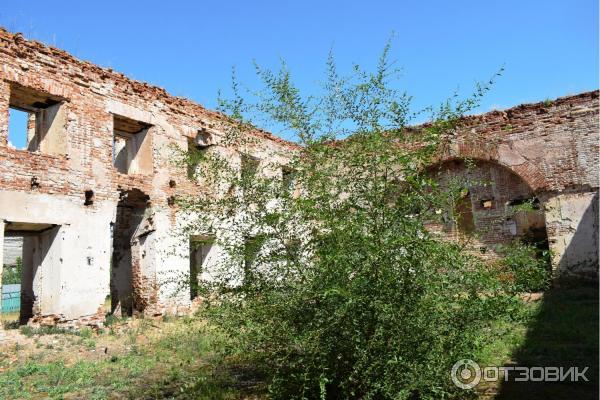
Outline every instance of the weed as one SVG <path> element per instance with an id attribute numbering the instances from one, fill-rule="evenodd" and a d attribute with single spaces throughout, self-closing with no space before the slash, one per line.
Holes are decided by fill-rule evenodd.
<path id="1" fill-rule="evenodd" d="M 25 326 L 21 326 L 20 329 L 21 333 L 28 337 L 32 337 L 33 335 L 33 328 L 27 325 L 23 325 Z"/>
<path id="2" fill-rule="evenodd" d="M 106 316 L 103 324 L 107 327 L 110 327 L 120 323 L 122 320 L 118 317 L 113 314 L 106 315 Z"/>
<path id="3" fill-rule="evenodd" d="M 93 340 L 89 338 L 82 338 L 80 342 L 80 344 L 87 348 L 88 349 L 95 349 L 96 345 L 96 342 Z"/>
<path id="4" fill-rule="evenodd" d="M 79 335 L 80 336 L 84 338 L 91 338 L 93 334 L 93 333 L 92 329 L 88 327 L 85 327 L 81 329 L 80 328 Z"/>

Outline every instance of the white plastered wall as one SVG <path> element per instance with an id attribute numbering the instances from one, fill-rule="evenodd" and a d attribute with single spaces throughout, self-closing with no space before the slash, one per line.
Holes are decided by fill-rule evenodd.
<path id="1" fill-rule="evenodd" d="M 114 217 L 116 204 L 109 202 L 95 202 L 93 206 L 83 206 L 83 199 L 79 202 L 66 196 L 6 191 L 0 191 L 0 220 L 13 222 L 50 224 L 57 225 L 55 236 L 51 241 L 44 237 L 36 239 L 42 247 L 48 247 L 48 258 L 40 261 L 34 280 L 35 289 L 40 297 L 36 301 L 35 311 L 42 315 L 60 315 L 67 320 L 95 314 L 103 304 L 109 291 L 111 239 L 110 224 Z"/>
<path id="2" fill-rule="evenodd" d="M 189 213 L 178 212 L 173 224 L 169 217 L 169 209 L 154 213 L 156 232 L 155 249 L 156 265 L 156 274 L 159 285 L 158 299 L 160 303 L 169 306 L 165 311 L 174 312 L 177 306 L 187 307 L 190 303 L 190 290 L 189 286 L 190 280 L 190 236 L 212 236 L 207 230 L 197 226 L 198 217 Z M 218 243 L 214 243 L 202 266 L 201 279 L 210 280 L 212 271 L 227 262 L 227 254 Z M 219 236 L 218 232 L 213 236 Z"/>
<path id="3" fill-rule="evenodd" d="M 568 273 L 576 273 L 580 275 L 596 275 L 598 266 L 598 192 L 589 192 L 587 193 L 571 193 L 559 194 L 550 198 L 545 202 L 546 216 L 546 225 L 548 233 L 550 249 L 552 253 L 552 266 L 559 274 Z"/>

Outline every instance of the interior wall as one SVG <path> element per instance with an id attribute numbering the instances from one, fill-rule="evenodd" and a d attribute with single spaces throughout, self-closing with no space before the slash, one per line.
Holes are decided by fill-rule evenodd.
<path id="1" fill-rule="evenodd" d="M 61 288 L 62 254 L 61 247 L 64 237 L 64 230 L 59 226 L 40 232 L 30 232 L 23 239 L 23 269 L 21 283 L 21 300 L 20 323 L 25 325 L 33 315 L 43 315 L 60 313 Z"/>
<path id="2" fill-rule="evenodd" d="M 36 123 L 39 123 L 39 150 L 44 153 L 57 155 L 62 154 L 67 154 L 66 125 L 66 106 L 63 102 L 42 109 L 36 117 Z"/>
<path id="3" fill-rule="evenodd" d="M 152 136 L 151 134 L 152 128 L 147 128 L 134 135 L 131 140 L 131 153 L 130 157 L 131 163 L 129 171 L 130 174 L 151 174 L 153 170 L 152 147 Z"/>
<path id="4" fill-rule="evenodd" d="M 553 262 L 553 268 L 560 274 L 570 274 L 575 273 L 581 276 L 587 276 L 594 279 L 598 277 L 599 210 L 598 201 L 598 192 L 589 192 L 585 193 L 570 193 L 554 195 L 546 200 L 545 204 L 548 235 Z"/>
<path id="5" fill-rule="evenodd" d="M 143 312 L 151 314 L 155 313 L 154 307 L 157 302 L 156 261 L 156 244 L 154 230 L 141 232 L 134 240 L 132 248 L 133 262 L 132 260 L 133 272 L 133 289 L 134 303 L 136 311 Z"/>

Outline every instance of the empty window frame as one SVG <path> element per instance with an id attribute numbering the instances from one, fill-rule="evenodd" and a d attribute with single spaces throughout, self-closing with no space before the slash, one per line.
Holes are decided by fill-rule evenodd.
<path id="1" fill-rule="evenodd" d="M 198 167 L 207 150 L 214 144 L 212 135 L 204 129 L 198 131 L 196 136 L 193 138 L 189 138 L 188 143 L 187 166 L 187 175 L 190 180 L 195 180 L 198 176 Z"/>
<path id="2" fill-rule="evenodd" d="M 193 140 L 194 144 L 199 148 L 205 149 L 213 145 L 214 145 L 214 139 L 212 134 L 205 129 L 200 129 L 197 133 L 195 138 Z"/>
<path id="3" fill-rule="evenodd" d="M 286 167 L 282 167 L 282 191 L 287 194 L 293 194 L 296 186 L 296 179 L 295 172 L 293 169 Z"/>
<path id="4" fill-rule="evenodd" d="M 480 200 L 480 207 L 484 209 L 492 209 L 493 207 L 493 199 L 482 199 L 484 200 Z"/>
<path id="5" fill-rule="evenodd" d="M 9 145 L 18 149 L 39 152 L 56 155 L 67 154 L 66 128 L 66 114 L 64 104 L 64 99 L 42 92 L 16 84 L 11 84 L 9 102 L 9 130 L 8 135 Z"/>
<path id="6" fill-rule="evenodd" d="M 214 237 L 202 236 L 190 236 L 190 299 L 193 300 L 198 296 L 199 280 L 200 275 L 206 267 L 206 264 L 209 258 L 210 253 L 213 248 L 214 241 Z"/>
<path id="7" fill-rule="evenodd" d="M 253 178 L 256 174 L 259 168 L 260 163 L 260 159 L 256 157 L 247 154 L 241 153 L 241 167 L 242 177 Z"/>
<path id="8" fill-rule="evenodd" d="M 253 279 L 254 273 L 257 265 L 261 263 L 259 259 L 259 255 L 267 239 L 264 235 L 257 235 L 255 236 L 248 236 L 244 238 L 243 247 L 243 277 L 244 283 L 250 283 Z"/>
<path id="9" fill-rule="evenodd" d="M 151 137 L 149 132 L 151 125 L 125 117 L 117 115 L 113 115 L 113 162 L 115 167 L 120 173 L 127 174 L 151 174 L 153 171 Z"/>

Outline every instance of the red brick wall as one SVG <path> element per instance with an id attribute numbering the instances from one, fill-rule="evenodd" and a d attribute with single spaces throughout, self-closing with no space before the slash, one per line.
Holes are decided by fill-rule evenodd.
<path id="1" fill-rule="evenodd" d="M 599 157 L 599 91 L 595 91 L 561 98 L 551 101 L 521 105 L 502 111 L 494 111 L 484 114 L 465 118 L 463 127 L 445 153 L 443 158 L 465 157 L 493 161 L 508 168 L 526 181 L 536 193 L 562 191 L 566 190 L 585 191 L 598 189 Z"/>
<path id="2" fill-rule="evenodd" d="M 129 188 L 138 188 L 150 195 L 154 205 L 166 205 L 168 196 L 178 193 L 198 193 L 198 188 L 186 180 L 183 170 L 174 167 L 170 161 L 168 151 L 162 144 L 169 142 L 186 143 L 185 136 L 192 136 L 201 127 L 212 127 L 217 130 L 227 122 L 226 117 L 185 99 L 171 96 L 164 89 L 130 79 L 119 73 L 77 59 L 64 51 L 46 46 L 38 42 L 25 40 L 20 34 L 12 34 L 0 28 L 0 159 L 0 189 L 26 191 L 32 190 L 31 179 L 35 176 L 39 182 L 38 193 L 59 193 L 84 200 L 84 190 L 93 189 L 97 202 L 105 199 L 118 200 L 118 187 Z M 23 86 L 66 99 L 68 154 L 58 156 L 18 150 L 7 147 L 8 127 L 8 106 L 11 83 L 17 83 Z M 116 102 L 151 115 L 164 122 L 153 127 L 153 161 L 154 173 L 148 176 L 119 174 L 112 165 L 112 116 L 109 112 L 107 102 Z M 285 151 L 296 146 L 265 132 L 258 130 L 252 134 L 269 146 Z M 169 188 L 168 182 L 172 179 L 177 182 L 176 189 Z M 163 125 L 174 127 L 174 131 L 165 129 Z"/>

